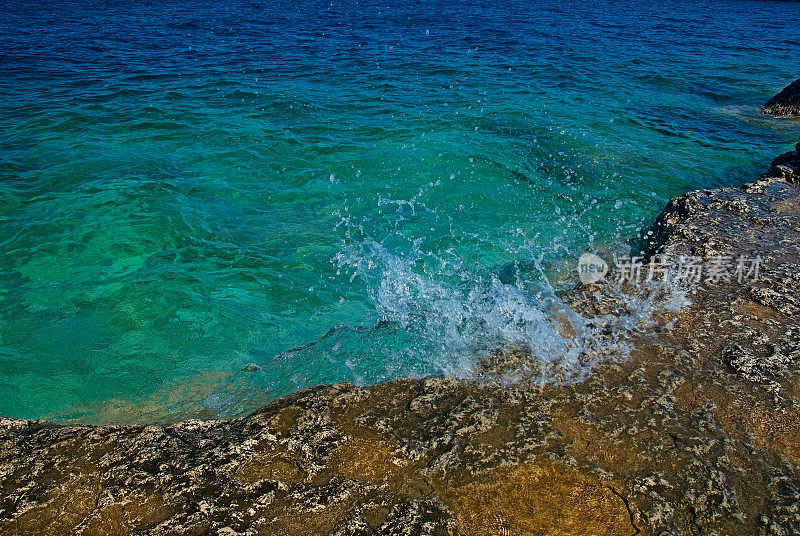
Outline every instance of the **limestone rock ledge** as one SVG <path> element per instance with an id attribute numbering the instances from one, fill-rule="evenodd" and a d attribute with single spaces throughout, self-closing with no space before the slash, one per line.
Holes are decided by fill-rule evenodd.
<path id="1" fill-rule="evenodd" d="M 168 426 L 64 427 L 43 422 L 0 419 L 0 535 L 123 535 L 127 534 L 224 535 L 511 535 L 800 534 L 800 195 L 800 143 L 797 150 L 780 156 L 765 176 L 746 187 L 688 193 L 670 202 L 651 229 L 656 237 L 648 254 L 697 255 L 707 260 L 720 255 L 761 256 L 761 279 L 751 284 L 730 281 L 698 286 L 689 304 L 651 332 L 634 334 L 630 360 L 602 362 L 587 379 L 577 384 L 509 387 L 450 379 L 400 380 L 363 389 L 347 384 L 313 387 L 276 401 L 245 418 L 222 421 L 188 421 Z M 601 285 L 578 288 L 565 299 L 588 315 L 621 311 L 626 305 Z"/>

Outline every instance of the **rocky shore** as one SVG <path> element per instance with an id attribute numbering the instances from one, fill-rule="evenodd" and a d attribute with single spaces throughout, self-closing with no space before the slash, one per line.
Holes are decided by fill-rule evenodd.
<path id="1" fill-rule="evenodd" d="M 745 187 L 693 192 L 670 201 L 655 223 L 646 257 L 693 255 L 707 263 L 722 256 L 760 258 L 758 279 L 742 283 L 734 277 L 695 286 L 688 305 L 675 312 L 657 313 L 654 330 L 632 333 L 630 358 L 601 362 L 583 382 L 565 385 L 520 383 L 512 386 L 449 379 L 399 380 L 362 389 L 348 384 L 310 388 L 277 401 L 244 418 L 225 421 L 190 421 L 168 426 L 63 427 L 43 422 L 0 419 L 0 535 L 124 535 L 128 534 L 223 535 L 513 535 L 800 534 L 800 181 L 800 143 L 795 151 L 779 156 L 764 177 Z M 624 315 L 630 303 L 601 284 L 576 288 L 565 300 L 585 316 Z M 526 360 L 524 349 L 511 349 L 486 361 L 486 371 Z"/>
<path id="2" fill-rule="evenodd" d="M 800 116 L 800 78 L 791 83 L 780 92 L 765 103 L 762 109 L 765 113 L 775 115 Z"/>

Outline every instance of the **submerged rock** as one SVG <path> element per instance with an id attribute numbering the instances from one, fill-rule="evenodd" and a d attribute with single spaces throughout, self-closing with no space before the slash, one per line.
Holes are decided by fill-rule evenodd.
<path id="1" fill-rule="evenodd" d="M 664 313 L 655 332 L 633 334 L 630 360 L 602 362 L 584 381 L 572 384 L 474 382 L 451 379 L 399 380 L 366 388 L 345 384 L 310 388 L 281 399 L 244 418 L 221 421 L 189 421 L 166 426 L 57 426 L 44 422 L 0 419 L 0 535 L 33 534 L 449 535 L 614 534 L 799 534 L 800 526 L 800 196 L 794 171 L 800 166 L 800 152 L 784 153 L 761 179 L 742 188 L 692 192 L 669 203 L 651 230 L 656 238 L 648 255 L 692 255 L 707 261 L 741 255 L 760 258 L 760 277 L 742 283 L 732 276 L 697 286 L 689 304 L 676 313 Z M 620 296 L 599 284 L 573 290 L 565 299 L 584 314 L 608 315 L 623 306 Z M 524 348 L 514 348 L 481 361 L 482 377 L 523 367 L 528 357 Z"/>
<path id="2" fill-rule="evenodd" d="M 800 79 L 793 82 L 772 98 L 762 108 L 765 113 L 775 115 L 779 115 L 800 116 Z"/>

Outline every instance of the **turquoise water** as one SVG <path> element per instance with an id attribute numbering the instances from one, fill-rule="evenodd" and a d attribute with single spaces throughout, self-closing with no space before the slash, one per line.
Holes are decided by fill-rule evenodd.
<path id="1" fill-rule="evenodd" d="M 468 376 L 477 357 L 507 343 L 526 343 L 545 360 L 572 355 L 570 345 L 549 319 L 558 293 L 578 282 L 572 267 L 582 250 L 623 253 L 669 198 L 692 189 L 737 184 L 755 177 L 776 153 L 792 146 L 800 132 L 798 121 L 760 116 L 756 107 L 799 75 L 798 67 L 800 4 L 784 2 L 508 2 L 311 2 L 289 8 L 270 2 L 103 2 L 84 5 L 7 3 L 0 29 L 0 415 L 95 422 L 120 422 L 234 415 L 311 384 L 344 381 L 368 384 L 408 375 L 450 374 Z"/>

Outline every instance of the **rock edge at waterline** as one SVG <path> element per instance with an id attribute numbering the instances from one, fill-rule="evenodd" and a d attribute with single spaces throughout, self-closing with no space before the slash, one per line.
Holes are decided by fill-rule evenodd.
<path id="1" fill-rule="evenodd" d="M 763 112 L 773 115 L 800 116 L 800 79 L 797 79 L 786 87 L 780 92 L 770 99 L 762 108 Z"/>

